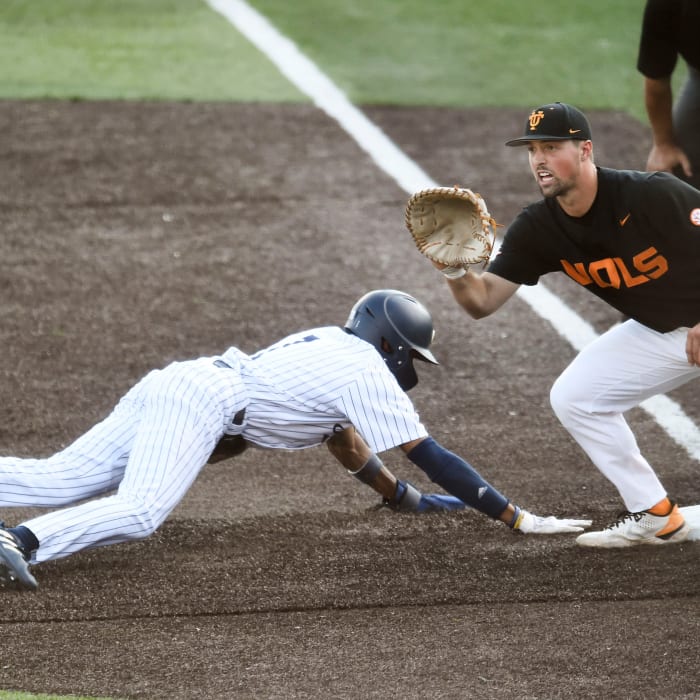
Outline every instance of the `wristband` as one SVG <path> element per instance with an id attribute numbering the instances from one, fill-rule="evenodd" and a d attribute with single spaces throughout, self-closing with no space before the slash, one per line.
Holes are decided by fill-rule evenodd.
<path id="1" fill-rule="evenodd" d="M 364 465 L 358 470 L 350 473 L 364 483 L 371 486 L 379 473 L 381 472 L 383 465 L 382 461 L 378 458 L 376 454 L 372 454 Z"/>
<path id="2" fill-rule="evenodd" d="M 523 513 L 522 509 L 514 505 L 514 514 L 512 519 L 509 525 L 510 528 L 515 530 L 519 529 L 521 523 L 523 518 L 524 513 Z"/>
<path id="3" fill-rule="evenodd" d="M 467 271 L 465 267 L 459 267 L 449 266 L 441 270 L 442 275 L 450 280 L 458 279 L 465 275 Z"/>
<path id="4" fill-rule="evenodd" d="M 395 494 L 396 506 L 398 510 L 414 512 L 417 511 L 422 495 L 413 485 L 408 482 L 397 481 L 397 494 Z M 398 491 L 403 486 L 403 491 L 400 495 Z"/>

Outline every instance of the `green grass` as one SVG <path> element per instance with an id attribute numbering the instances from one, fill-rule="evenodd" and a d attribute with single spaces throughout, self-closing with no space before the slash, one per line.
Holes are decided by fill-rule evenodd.
<path id="1" fill-rule="evenodd" d="M 283 0 L 251 0 L 255 6 L 301 46 L 356 102 L 408 105 L 477 106 L 531 106 L 559 99 L 590 108 L 616 108 L 643 117 L 642 77 L 635 71 L 643 3 L 639 0 L 620 0 L 592 3 L 588 0 L 540 0 L 534 4 L 509 0 L 437 0 L 356 0 L 342 4 L 334 0 L 309 0 L 290 2 Z"/>
<path id="2" fill-rule="evenodd" d="M 430 4 L 421 0 L 357 0 L 351 3 L 338 3 L 333 0 L 308 0 L 302 3 L 287 3 L 276 0 L 254 0 L 255 6 L 274 20 L 280 28 L 295 37 L 358 101 L 409 104 L 497 105 L 538 103 L 555 92 L 567 100 L 574 95 L 589 95 L 602 102 L 620 95 L 621 84 L 612 89 L 612 79 L 601 95 L 598 85 L 591 85 L 596 65 L 617 65 L 619 79 L 632 74 L 635 55 L 634 31 L 620 37 L 618 27 L 638 24 L 639 0 L 620 0 L 608 4 L 596 3 L 593 11 L 589 0 L 546 0 L 535 3 L 493 0 L 487 3 L 467 0 L 442 0 Z"/>
<path id="3" fill-rule="evenodd" d="M 640 77 L 635 67 L 642 8 L 642 0 L 620 0 L 592 3 L 588 0 L 540 0 L 536 4 L 510 0 L 440 0 L 431 3 L 424 0 L 251 0 L 252 4 L 290 37 L 357 103 L 410 105 L 527 107 L 554 100 L 570 101 L 583 107 L 621 109 L 644 119 Z M 301 95 L 280 76 L 272 64 L 202 0 L 3 0 L 0 4 L 0 98 L 152 99 L 267 101 L 306 101 Z"/>
<path id="4" fill-rule="evenodd" d="M 303 99 L 266 59 L 223 18 L 199 0 L 1 0 L 0 5 L 0 98 L 160 99 L 187 100 L 297 101 Z"/>

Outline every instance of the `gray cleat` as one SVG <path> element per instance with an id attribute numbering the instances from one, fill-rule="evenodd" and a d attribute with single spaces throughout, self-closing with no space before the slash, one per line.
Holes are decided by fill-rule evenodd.
<path id="1" fill-rule="evenodd" d="M 36 579 L 30 572 L 28 563 L 16 538 L 0 522 L 0 586 L 21 590 L 36 590 L 38 586 Z"/>

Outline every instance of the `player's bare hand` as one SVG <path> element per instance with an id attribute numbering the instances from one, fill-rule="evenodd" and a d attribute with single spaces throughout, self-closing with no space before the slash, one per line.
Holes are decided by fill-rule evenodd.
<path id="1" fill-rule="evenodd" d="M 691 365 L 700 366 L 700 322 L 688 331 L 686 343 L 686 353 L 688 361 Z"/>
<path id="2" fill-rule="evenodd" d="M 646 167 L 646 171 L 660 171 L 673 172 L 675 167 L 680 166 L 686 177 L 692 177 L 692 169 L 690 161 L 687 155 L 681 148 L 674 144 L 656 145 L 651 151 L 649 155 Z"/>

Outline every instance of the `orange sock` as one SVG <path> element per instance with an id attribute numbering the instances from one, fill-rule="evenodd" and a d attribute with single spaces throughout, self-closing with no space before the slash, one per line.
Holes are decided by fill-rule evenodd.
<path id="1" fill-rule="evenodd" d="M 652 507 L 646 510 L 652 514 L 661 516 L 669 514 L 672 508 L 672 504 L 669 498 L 667 496 Z"/>

